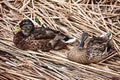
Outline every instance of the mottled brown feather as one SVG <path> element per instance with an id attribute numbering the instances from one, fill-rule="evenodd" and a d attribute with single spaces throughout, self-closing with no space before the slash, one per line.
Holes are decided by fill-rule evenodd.
<path id="1" fill-rule="evenodd" d="M 111 53 L 113 50 L 112 40 L 110 39 L 105 39 L 101 37 L 92 37 L 91 39 L 90 37 L 88 41 L 86 45 L 86 41 L 85 43 L 86 47 L 85 48 L 81 48 L 78 46 L 77 46 L 70 50 L 70 51 L 67 56 L 69 60 L 71 60 L 79 63 L 88 64 L 93 63 L 97 63 L 108 57 L 110 54 L 111 56 Z M 106 49 L 106 53 L 105 51 Z"/>
<path id="2" fill-rule="evenodd" d="M 16 46 L 17 47 L 24 50 L 36 50 L 41 49 L 43 51 L 50 51 L 51 49 L 55 50 L 59 50 L 64 48 L 65 46 L 66 48 L 67 43 L 62 42 L 63 39 L 67 39 L 66 40 L 70 38 L 68 37 L 59 31 L 48 28 L 43 27 L 45 26 L 40 27 L 36 27 L 35 29 L 33 22 L 32 21 L 28 19 L 26 19 L 22 20 L 19 24 L 21 29 L 21 31 L 14 35 L 13 41 Z"/>

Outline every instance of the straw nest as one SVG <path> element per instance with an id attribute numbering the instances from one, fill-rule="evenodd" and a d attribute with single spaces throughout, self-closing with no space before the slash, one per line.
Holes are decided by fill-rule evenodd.
<path id="1" fill-rule="evenodd" d="M 120 74 L 120 41 L 120 1 L 118 0 L 65 0 L 12 0 L 1 0 L 0 3 L 0 79 L 3 80 L 8 80 L 6 79 L 13 80 L 79 80 L 94 80 L 119 80 Z M 12 41 L 13 35 L 13 30 L 18 26 L 19 22 L 25 18 L 29 18 L 35 22 L 35 21 L 36 16 L 40 21 L 40 25 L 43 24 L 53 29 L 58 30 L 75 37 L 79 40 L 82 31 L 87 31 L 90 35 L 94 35 L 98 36 L 105 32 L 110 31 L 111 31 L 113 35 L 113 39 L 115 50 L 116 48 L 116 53 L 115 53 L 98 64 L 94 64 L 86 65 L 80 64 L 70 61 L 66 58 L 66 53 L 70 50 L 52 51 L 48 52 L 44 52 L 38 51 L 39 52 L 21 50 L 15 47 Z"/>

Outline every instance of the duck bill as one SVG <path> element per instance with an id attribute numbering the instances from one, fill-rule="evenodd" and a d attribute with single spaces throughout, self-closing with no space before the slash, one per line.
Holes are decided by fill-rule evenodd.
<path id="1" fill-rule="evenodd" d="M 12 31 L 13 33 L 17 33 L 17 32 L 21 31 L 21 28 L 19 27 L 17 27 L 13 30 Z"/>

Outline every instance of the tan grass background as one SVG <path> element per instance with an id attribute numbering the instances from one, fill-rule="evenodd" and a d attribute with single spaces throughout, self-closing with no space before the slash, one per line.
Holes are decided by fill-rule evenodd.
<path id="1" fill-rule="evenodd" d="M 0 3 L 0 79 L 3 80 L 11 79 L 12 80 L 82 80 L 115 80 L 115 79 L 119 80 L 120 74 L 120 60 L 119 56 L 120 52 L 120 1 L 118 0 L 1 0 Z M 20 21 L 26 18 L 28 18 L 34 21 L 35 22 L 36 17 L 40 20 L 41 24 L 44 24 L 49 27 L 56 30 L 59 30 L 71 36 L 75 37 L 79 40 L 82 31 L 87 31 L 90 35 L 94 35 L 98 36 L 104 33 L 104 32 L 111 31 L 113 35 L 113 40 L 115 48 L 117 52 L 108 58 L 110 59 L 106 59 L 102 62 L 98 64 L 94 64 L 86 65 L 80 64 L 70 61 L 66 58 L 66 55 L 69 50 L 53 51 L 47 52 L 49 53 L 45 52 L 37 51 L 39 52 L 29 51 L 24 51 L 16 48 L 14 45 L 12 41 L 13 35 L 14 37 L 13 31 L 18 25 Z"/>

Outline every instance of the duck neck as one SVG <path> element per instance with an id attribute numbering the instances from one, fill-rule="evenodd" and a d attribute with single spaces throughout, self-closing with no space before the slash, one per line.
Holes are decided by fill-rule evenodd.
<path id="1" fill-rule="evenodd" d="M 83 31 L 82 36 L 80 42 L 79 47 L 83 48 L 84 46 L 84 41 L 88 38 L 88 34 L 84 32 Z"/>
<path id="2" fill-rule="evenodd" d="M 81 40 L 79 46 L 81 48 L 85 47 L 84 46 L 84 42 L 85 41 Z"/>

